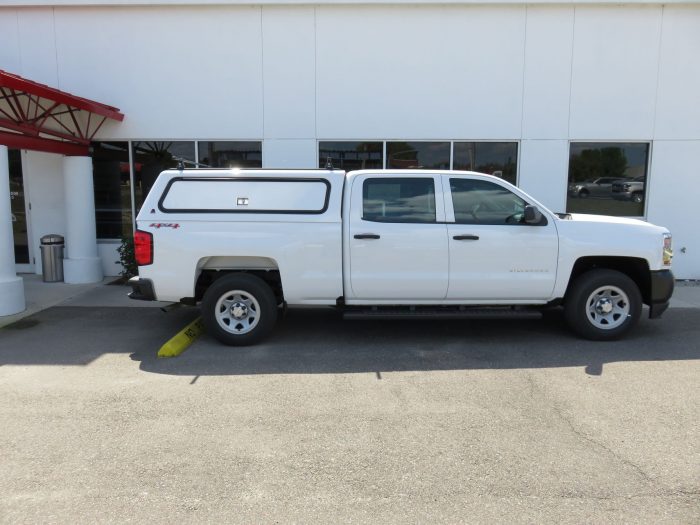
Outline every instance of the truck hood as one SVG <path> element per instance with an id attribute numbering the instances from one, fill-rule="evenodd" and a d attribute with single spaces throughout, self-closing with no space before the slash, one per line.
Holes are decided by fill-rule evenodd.
<path id="1" fill-rule="evenodd" d="M 627 226 L 635 229 L 630 231 L 645 231 L 657 234 L 668 233 L 667 229 L 642 220 L 630 218 L 599 215 L 570 213 L 567 218 L 562 221 L 564 223 L 568 222 L 581 225 L 590 224 L 592 228 L 609 227 L 615 231 L 624 231 Z"/>
<path id="2" fill-rule="evenodd" d="M 608 224 L 622 224 L 642 226 L 648 226 L 651 224 L 638 219 L 600 215 L 582 214 L 571 213 L 571 220 L 581 222 L 607 223 Z"/>

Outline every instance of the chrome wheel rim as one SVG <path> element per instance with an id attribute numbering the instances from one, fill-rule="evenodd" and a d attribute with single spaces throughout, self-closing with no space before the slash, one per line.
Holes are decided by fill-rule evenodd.
<path id="1" fill-rule="evenodd" d="M 250 332 L 256 327 L 260 319 L 260 307 L 256 298 L 247 292 L 240 290 L 233 290 L 225 293 L 218 299 L 215 308 L 215 314 L 217 322 L 221 328 L 227 332 L 237 335 L 242 335 Z"/>
<path id="2" fill-rule="evenodd" d="M 620 288 L 613 286 L 604 286 L 598 288 L 589 295 L 586 305 L 587 316 L 590 323 L 597 328 L 605 330 L 610 330 L 618 327 L 626 321 L 630 313 L 630 302 L 626 293 Z"/>

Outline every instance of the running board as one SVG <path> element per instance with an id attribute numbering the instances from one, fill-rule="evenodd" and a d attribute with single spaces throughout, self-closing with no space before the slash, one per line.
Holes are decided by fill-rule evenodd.
<path id="1" fill-rule="evenodd" d="M 526 309 L 500 308 L 468 308 L 461 310 L 425 309 L 407 310 L 380 308 L 375 309 L 349 310 L 343 312 L 343 319 L 350 320 L 378 319 L 385 320 L 416 319 L 473 319 L 477 320 L 500 319 L 539 319 L 543 316 L 540 310 Z"/>

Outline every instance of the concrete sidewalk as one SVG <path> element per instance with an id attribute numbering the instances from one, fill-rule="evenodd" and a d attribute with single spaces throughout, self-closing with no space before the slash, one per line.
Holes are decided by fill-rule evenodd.
<path id="1" fill-rule="evenodd" d="M 126 307 L 158 307 L 167 303 L 138 301 L 130 300 L 127 295 L 131 288 L 123 285 L 112 284 L 119 278 L 115 277 L 107 277 L 100 282 L 87 284 L 45 283 L 40 275 L 30 274 L 22 274 L 25 289 L 26 307 L 24 311 L 14 315 L 0 317 L 0 327 L 7 325 L 51 307 L 59 305 L 93 307 L 109 306 Z"/>
<path id="2" fill-rule="evenodd" d="M 672 296 L 670 308 L 700 308 L 700 281 L 677 281 L 673 296 Z"/>

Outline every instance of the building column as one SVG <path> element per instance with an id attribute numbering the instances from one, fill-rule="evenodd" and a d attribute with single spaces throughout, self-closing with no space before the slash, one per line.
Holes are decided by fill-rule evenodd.
<path id="1" fill-rule="evenodd" d="M 72 156 L 65 156 L 63 160 L 63 169 L 66 218 L 66 246 L 64 264 L 64 279 L 66 283 L 74 284 L 100 282 L 103 277 L 101 261 L 97 253 L 96 229 L 92 166 L 92 157 Z"/>
<path id="2" fill-rule="evenodd" d="M 0 317 L 18 313 L 26 309 L 23 278 L 17 276 L 15 270 L 14 245 L 11 206 L 9 179 L 9 165 L 8 150 L 6 146 L 0 145 Z"/>

